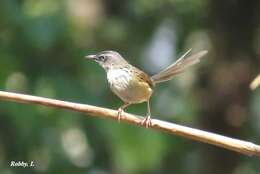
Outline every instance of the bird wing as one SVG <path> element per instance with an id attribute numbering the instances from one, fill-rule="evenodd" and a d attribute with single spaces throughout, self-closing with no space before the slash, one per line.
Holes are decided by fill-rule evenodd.
<path id="1" fill-rule="evenodd" d="M 133 68 L 132 74 L 133 72 L 140 81 L 144 81 L 149 84 L 149 85 L 152 89 L 154 86 L 154 84 L 152 80 L 149 75 L 146 74 L 146 73 L 139 69 L 135 67 L 131 67 Z"/>

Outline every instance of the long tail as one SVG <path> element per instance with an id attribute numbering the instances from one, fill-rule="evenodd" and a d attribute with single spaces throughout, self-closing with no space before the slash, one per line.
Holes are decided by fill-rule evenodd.
<path id="1" fill-rule="evenodd" d="M 208 51 L 204 50 L 190 56 L 186 58 L 185 57 L 190 53 L 191 49 L 190 49 L 175 62 L 162 71 L 156 74 L 151 77 L 154 83 L 159 83 L 167 81 L 173 78 L 173 76 L 182 72 L 187 68 L 194 64 L 199 63 L 201 58 L 205 55 L 206 55 Z"/>

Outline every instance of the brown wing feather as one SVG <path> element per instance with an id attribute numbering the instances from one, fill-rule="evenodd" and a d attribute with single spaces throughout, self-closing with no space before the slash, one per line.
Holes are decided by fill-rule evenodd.
<path id="1" fill-rule="evenodd" d="M 135 67 L 132 67 L 132 71 L 139 79 L 148 83 L 151 88 L 155 87 L 154 86 L 154 84 L 149 75 L 146 74 L 146 73 Z"/>

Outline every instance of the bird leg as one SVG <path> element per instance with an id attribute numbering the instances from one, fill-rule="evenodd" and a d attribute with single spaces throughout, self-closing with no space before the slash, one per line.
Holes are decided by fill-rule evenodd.
<path id="1" fill-rule="evenodd" d="M 124 103 L 124 105 L 122 105 L 122 106 L 118 108 L 118 112 L 117 117 L 118 122 L 120 122 L 122 114 L 122 113 L 126 107 L 130 105 L 129 103 Z"/>
<path id="2" fill-rule="evenodd" d="M 146 128 L 149 128 L 151 125 L 151 118 L 150 103 L 148 99 L 147 104 L 147 113 L 146 117 L 142 120 L 141 124 L 144 125 L 145 125 Z"/>

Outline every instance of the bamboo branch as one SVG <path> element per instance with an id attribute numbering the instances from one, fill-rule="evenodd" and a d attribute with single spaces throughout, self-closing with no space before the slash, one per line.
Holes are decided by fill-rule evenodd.
<path id="1" fill-rule="evenodd" d="M 152 119 L 151 128 L 157 130 L 163 131 L 168 133 L 180 136 L 198 141 L 210 144 L 241 153 L 246 155 L 253 156 L 253 155 L 260 156 L 260 146 L 249 142 L 231 138 L 224 136 L 204 131 L 163 121 L 158 120 L 156 119 Z M 93 116 L 97 116 L 117 120 L 117 111 L 109 109 L 88 105 L 69 102 L 41 97 L 34 96 L 14 93 L 8 92 L 0 91 L 0 99 L 8 101 L 12 101 L 20 103 L 36 104 L 50 107 L 61 108 L 75 111 L 84 113 Z M 141 124 L 143 117 L 141 117 L 126 113 L 122 113 L 121 121 L 129 123 L 135 125 L 144 127 L 146 126 Z"/>
<path id="2" fill-rule="evenodd" d="M 260 87 L 260 73 L 250 84 L 250 86 L 251 90 L 255 90 L 259 85 Z"/>

